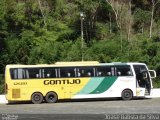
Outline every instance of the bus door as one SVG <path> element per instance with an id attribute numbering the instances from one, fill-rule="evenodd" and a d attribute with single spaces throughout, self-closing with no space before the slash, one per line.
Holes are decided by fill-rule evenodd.
<path id="1" fill-rule="evenodd" d="M 151 80 L 147 69 L 145 65 L 135 65 L 133 66 L 135 71 L 136 77 L 136 84 L 137 82 L 136 87 L 139 88 L 143 88 L 141 89 L 142 91 L 144 87 L 144 95 L 150 95 L 151 89 Z"/>

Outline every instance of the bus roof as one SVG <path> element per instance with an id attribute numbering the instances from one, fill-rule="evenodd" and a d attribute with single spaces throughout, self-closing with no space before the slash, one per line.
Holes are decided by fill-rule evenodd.
<path id="1" fill-rule="evenodd" d="M 120 62 L 105 63 L 100 63 L 97 61 L 80 61 L 76 62 L 57 62 L 54 64 L 43 64 L 29 65 L 15 64 L 7 65 L 6 67 L 12 68 L 19 67 L 49 67 L 47 66 L 52 67 L 56 67 L 71 66 L 99 66 L 114 65 L 145 65 L 145 63 L 141 63 L 135 62 L 136 63 L 132 62 L 133 63 L 129 62 L 124 63 Z"/>
<path id="2" fill-rule="evenodd" d="M 74 64 L 79 65 L 97 65 L 101 64 L 97 61 L 76 61 L 78 62 L 74 61 L 76 62 L 56 62 L 55 65 L 76 65 Z"/>

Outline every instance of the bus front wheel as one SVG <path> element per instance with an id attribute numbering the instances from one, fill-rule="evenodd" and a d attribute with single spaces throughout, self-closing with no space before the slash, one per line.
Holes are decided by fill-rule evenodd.
<path id="1" fill-rule="evenodd" d="M 133 98 L 133 94 L 131 90 L 127 89 L 125 90 L 123 90 L 122 95 L 122 99 L 125 100 L 131 100 Z"/>
<path id="2" fill-rule="evenodd" d="M 33 93 L 31 97 L 32 103 L 37 104 L 38 104 L 42 103 L 43 99 L 43 95 L 41 93 L 37 92 L 35 93 Z"/>
<path id="3" fill-rule="evenodd" d="M 48 92 L 45 97 L 47 103 L 53 103 L 57 102 L 58 98 L 57 94 L 54 92 Z"/>

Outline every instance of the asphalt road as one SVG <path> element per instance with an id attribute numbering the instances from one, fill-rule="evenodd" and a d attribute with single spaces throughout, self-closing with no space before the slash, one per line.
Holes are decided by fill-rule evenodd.
<path id="1" fill-rule="evenodd" d="M 74 100 L 61 101 L 57 103 L 51 104 L 46 103 L 38 104 L 26 103 L 6 104 L 0 104 L 0 118 L 11 117 L 17 117 L 17 116 L 22 119 L 48 119 L 48 120 L 53 118 L 57 120 L 63 120 L 61 119 L 69 120 L 73 117 L 73 120 L 77 119 L 78 120 L 87 120 L 85 119 L 92 120 L 103 119 L 109 114 L 160 114 L 160 98 L 155 98 L 153 99 L 138 99 L 127 101 L 125 101 L 117 99 L 113 99 L 93 100 Z M 160 116 L 156 116 L 160 119 Z"/>

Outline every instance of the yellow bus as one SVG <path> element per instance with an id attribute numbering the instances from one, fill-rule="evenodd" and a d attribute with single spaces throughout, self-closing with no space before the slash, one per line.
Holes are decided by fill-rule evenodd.
<path id="1" fill-rule="evenodd" d="M 156 74 L 154 70 L 148 70 L 146 64 L 142 63 L 100 63 L 96 61 L 91 61 L 89 62 L 58 62 L 54 64 L 48 65 L 50 64 L 40 65 L 7 65 L 5 71 L 5 80 L 6 98 L 9 102 L 12 101 L 31 101 L 36 104 L 39 104 L 45 101 L 48 103 L 54 103 L 61 99 L 75 99 L 96 98 L 120 97 L 124 100 L 130 100 L 134 97 L 143 97 L 151 95 L 152 89 L 153 88 L 152 83 L 152 78 L 156 78 Z"/>

